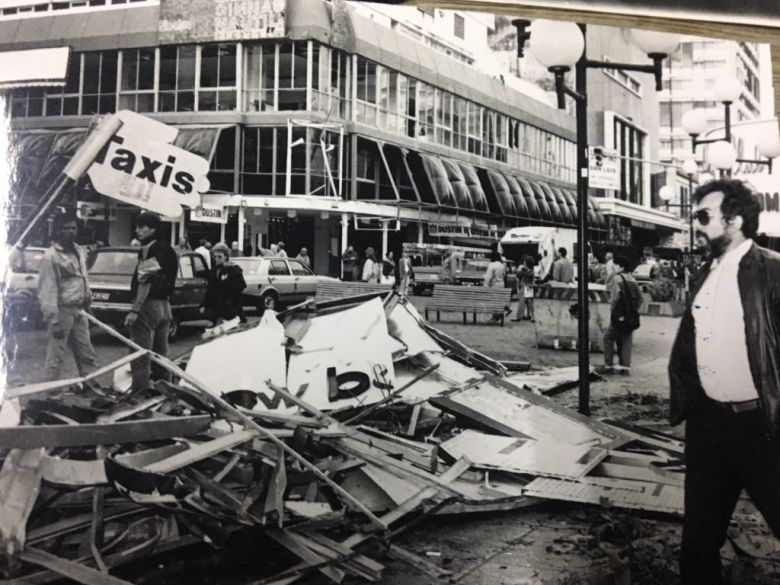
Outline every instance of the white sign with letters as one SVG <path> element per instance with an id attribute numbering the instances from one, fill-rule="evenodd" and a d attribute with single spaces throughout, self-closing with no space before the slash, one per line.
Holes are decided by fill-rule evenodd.
<path id="1" fill-rule="evenodd" d="M 620 158 L 617 152 L 600 146 L 589 147 L 588 165 L 589 181 L 589 187 L 595 188 L 620 190 Z"/>
<path id="2" fill-rule="evenodd" d="M 199 222 L 223 224 L 227 223 L 227 215 L 226 210 L 222 207 L 205 204 L 194 208 L 191 213 L 191 220 Z"/>
<path id="3" fill-rule="evenodd" d="M 170 217 L 179 217 L 182 212 L 181 206 L 196 207 L 201 202 L 199 193 L 209 190 L 208 179 L 209 161 L 170 144 L 177 135 L 177 129 L 129 111 L 121 111 L 116 114 L 124 124 L 99 153 L 87 172 L 96 190 L 106 196 Z"/>

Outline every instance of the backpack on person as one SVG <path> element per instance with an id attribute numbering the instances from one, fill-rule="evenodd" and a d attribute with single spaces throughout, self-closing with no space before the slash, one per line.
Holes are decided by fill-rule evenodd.
<path id="1" fill-rule="evenodd" d="M 636 282 L 632 280 L 627 280 L 622 274 L 618 275 L 621 280 L 619 298 L 612 309 L 611 318 L 611 326 L 616 330 L 623 333 L 628 333 L 632 332 L 640 327 L 640 319 L 639 310 L 642 300 L 641 292 Z"/>

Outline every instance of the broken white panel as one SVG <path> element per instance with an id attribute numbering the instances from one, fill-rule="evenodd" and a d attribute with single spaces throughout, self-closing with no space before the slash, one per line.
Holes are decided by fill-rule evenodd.
<path id="1" fill-rule="evenodd" d="M 329 410 L 352 406 L 369 405 L 380 401 L 397 388 L 391 351 L 399 343 L 388 334 L 384 308 L 380 299 L 376 298 L 359 305 L 334 313 L 312 317 L 306 330 L 298 340 L 299 351 L 291 355 L 288 366 L 287 389 L 312 406 L 320 410 Z M 328 368 L 334 368 L 339 390 L 335 395 L 329 395 Z M 286 409 L 285 403 L 279 403 L 275 408 Z"/>
<path id="2" fill-rule="evenodd" d="M 13 427 L 18 426 L 21 421 L 21 406 L 18 398 L 16 398 L 3 400 L 0 404 L 0 427 Z M 1 395 L 0 400 L 2 400 Z"/>
<path id="3" fill-rule="evenodd" d="M 269 380 L 280 387 L 286 386 L 285 371 L 285 340 L 284 329 L 273 311 L 266 311 L 257 326 L 245 331 L 222 336 L 194 348 L 185 370 L 216 395 L 236 390 L 250 390 L 258 394 L 260 401 L 258 408 L 264 408 L 263 402 L 274 399 L 274 394 L 265 383 Z"/>
<path id="4" fill-rule="evenodd" d="M 466 430 L 442 444 L 440 448 L 455 459 L 465 457 L 478 467 L 495 469 L 506 472 L 567 478 L 579 478 L 585 475 L 602 460 L 606 457 L 607 451 L 601 448 L 587 445 L 573 445 L 551 440 L 538 441 L 513 437 L 486 434 L 471 430 Z"/>
<path id="5" fill-rule="evenodd" d="M 424 329 L 420 324 L 420 317 L 414 307 L 409 303 L 397 302 L 387 317 L 390 335 L 406 345 L 406 354 L 413 356 L 417 355 L 423 352 L 443 352 L 442 348 Z"/>
<path id="6" fill-rule="evenodd" d="M 518 386 L 537 393 L 546 394 L 564 386 L 576 386 L 579 379 L 579 375 L 578 366 L 553 368 L 539 372 L 525 372 L 517 373 L 507 377 L 506 380 Z"/>
<path id="7" fill-rule="evenodd" d="M 605 425 L 585 420 L 579 420 L 577 414 L 566 410 L 544 397 L 538 396 L 519 388 L 514 388 L 512 392 L 493 381 L 487 380 L 476 385 L 448 395 L 433 405 L 438 406 L 440 401 L 446 401 L 463 416 L 478 421 L 482 421 L 491 428 L 506 428 L 506 434 L 532 438 L 538 441 L 547 441 L 572 445 L 596 445 L 610 443 L 620 436 L 618 431 L 611 432 Z"/>
<path id="8" fill-rule="evenodd" d="M 547 478 L 536 478 L 525 489 L 526 495 L 550 499 L 593 504 L 621 508 L 660 512 L 678 515 L 683 515 L 684 492 L 683 487 L 643 482 L 604 478 L 591 478 L 575 481 Z"/>

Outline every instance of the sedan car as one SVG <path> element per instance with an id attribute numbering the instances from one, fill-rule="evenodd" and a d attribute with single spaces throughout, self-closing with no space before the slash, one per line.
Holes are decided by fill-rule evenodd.
<path id="1" fill-rule="evenodd" d="M 11 331 L 27 326 L 39 326 L 42 322 L 42 316 L 37 295 L 39 276 L 39 268 L 45 249 L 41 247 L 30 247 L 19 250 L 15 248 L 11 253 L 9 259 L 9 269 L 3 282 L 3 311 L 5 327 Z"/>
<path id="2" fill-rule="evenodd" d="M 89 269 L 90 286 L 92 293 L 92 311 L 97 318 L 114 325 L 120 325 L 133 304 L 130 292 L 132 275 L 136 267 L 139 249 L 132 247 L 107 247 L 97 249 L 93 255 Z M 173 316 L 170 332 L 171 339 L 177 335 L 179 324 L 184 321 L 202 320 L 199 309 L 205 295 L 208 279 L 208 270 L 204 260 L 200 254 L 193 252 L 185 252 L 179 255 L 179 268 L 174 292 L 170 300 Z"/>
<path id="3" fill-rule="evenodd" d="M 276 310 L 281 306 L 285 306 L 304 301 L 309 297 L 314 297 L 318 282 L 338 280 L 334 278 L 318 275 L 302 262 L 294 258 L 274 257 L 262 256 L 264 257 L 235 257 L 230 260 L 242 268 L 247 286 L 243 294 L 243 301 L 245 305 L 253 305 L 261 313 L 266 309 Z"/>

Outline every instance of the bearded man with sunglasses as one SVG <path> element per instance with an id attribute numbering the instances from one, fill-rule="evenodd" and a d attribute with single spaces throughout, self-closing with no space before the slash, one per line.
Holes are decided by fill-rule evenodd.
<path id="1" fill-rule="evenodd" d="M 706 183 L 694 192 L 696 237 L 706 240 L 709 259 L 692 280 L 691 296 L 674 343 L 669 366 L 671 398 L 670 420 L 674 426 L 686 420 L 686 446 L 685 511 L 680 564 L 683 584 L 716 585 L 722 583 L 720 552 L 734 508 L 743 489 L 747 491 L 776 536 L 780 536 L 780 255 L 754 244 L 761 204 L 744 182 L 729 179 Z"/>

